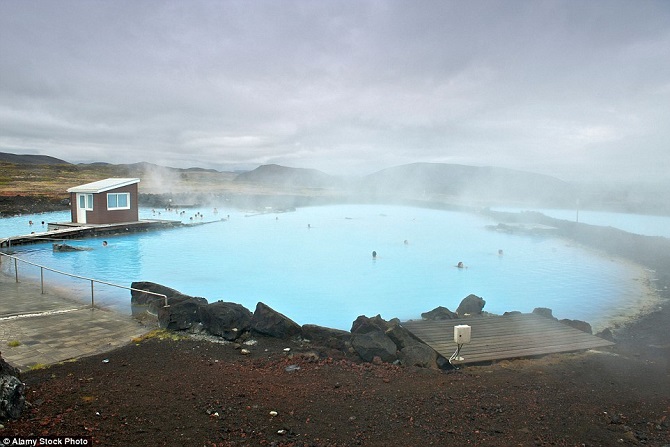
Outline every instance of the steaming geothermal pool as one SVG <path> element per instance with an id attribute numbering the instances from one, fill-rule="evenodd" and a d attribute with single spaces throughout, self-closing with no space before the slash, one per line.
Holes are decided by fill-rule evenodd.
<path id="1" fill-rule="evenodd" d="M 484 310 L 494 313 L 516 310 L 529 313 L 536 307 L 550 307 L 556 317 L 586 320 L 596 327 L 614 318 L 634 314 L 650 297 L 643 268 L 604 256 L 561 239 L 545 236 L 510 235 L 487 230 L 484 226 L 498 223 L 480 216 L 464 213 L 397 206 L 338 205 L 302 208 L 290 213 L 249 215 L 237 209 L 220 209 L 216 216 L 211 209 L 188 210 L 184 220 L 200 211 L 210 223 L 186 228 L 107 237 L 108 247 L 102 247 L 102 237 L 67 243 L 93 248 L 89 251 L 54 253 L 50 243 L 15 248 L 17 256 L 55 269 L 126 286 L 133 281 L 153 281 L 194 296 L 240 303 L 252 311 L 260 300 L 301 324 L 310 323 L 348 330 L 356 316 L 381 314 L 385 318 L 414 319 L 439 305 L 455 310 L 462 298 L 472 293 L 487 300 Z M 69 213 L 49 213 L 0 220 L 0 235 L 21 234 L 40 229 L 40 222 L 69 221 Z M 96 303 L 129 312 L 129 291 L 96 284 Z M 74 288 L 84 301 L 90 298 L 90 282 L 69 279 L 45 270 L 45 286 Z M 19 277 L 39 279 L 39 268 L 19 264 Z M 144 208 L 140 216 L 178 220 L 178 214 L 164 212 L 159 216 Z M 21 231 L 7 230 L 11 219 L 21 219 Z M 8 275 L 13 263 L 3 262 L 2 269 Z M 460 260 L 467 266 L 463 269 L 454 267 Z M 35 228 L 28 228 L 27 221 L 33 219 Z M 217 220 L 228 215 L 228 221 Z"/>

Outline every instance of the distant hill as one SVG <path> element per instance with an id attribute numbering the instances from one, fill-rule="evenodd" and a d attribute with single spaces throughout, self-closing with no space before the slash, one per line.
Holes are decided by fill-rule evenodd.
<path id="1" fill-rule="evenodd" d="M 75 164 L 54 157 L 42 155 L 22 155 L 0 152 L 0 163 L 12 163 L 18 168 L 0 170 L 0 193 L 31 193 L 52 188 L 55 195 L 62 193 L 63 187 L 109 177 L 142 177 L 143 189 L 151 192 L 196 190 L 201 192 L 230 191 L 275 195 L 279 192 L 289 194 L 327 194 L 332 200 L 336 197 L 349 201 L 368 201 L 391 202 L 421 200 L 478 206 L 490 206 L 497 205 L 575 208 L 578 196 L 581 209 L 605 210 L 670 215 L 670 184 L 610 184 L 570 183 L 551 176 L 511 169 L 435 163 L 414 163 L 385 169 L 363 177 L 349 176 L 333 176 L 315 169 L 293 168 L 272 164 L 260 166 L 250 171 L 221 171 L 196 167 L 174 168 L 146 162 L 123 164 L 96 162 L 85 164 Z"/>
<path id="2" fill-rule="evenodd" d="M 575 202 L 575 191 L 573 185 L 553 177 L 529 172 L 500 168 L 431 163 L 414 163 L 385 169 L 359 179 L 349 178 L 346 183 L 342 178 L 329 175 L 314 169 L 293 168 L 273 164 L 261 166 L 251 171 L 239 174 L 234 181 L 274 188 L 339 188 L 344 194 L 366 200 L 425 199 L 438 200 L 442 199 L 461 202 L 497 204 L 532 204 L 573 206 Z"/>
<path id="3" fill-rule="evenodd" d="M 296 168 L 286 167 L 274 164 L 260 166 L 254 170 L 238 174 L 234 181 L 238 182 L 251 183 L 265 186 L 289 188 L 325 188 L 337 186 L 339 183 L 338 178 L 314 169 Z"/>
<path id="4" fill-rule="evenodd" d="M 385 169 L 367 176 L 361 182 L 360 190 L 377 198 L 397 196 L 402 197 L 421 197 L 438 195 L 447 196 L 453 199 L 514 203 L 512 202 L 574 205 L 575 195 L 574 187 L 570 184 L 551 176 L 503 168 L 469 166 L 452 164 L 422 163 L 416 163 Z"/>
<path id="5" fill-rule="evenodd" d="M 81 163 L 76 166 L 84 168 L 90 168 L 103 167 L 118 169 L 130 173 L 140 174 L 149 171 L 164 171 L 187 172 L 195 172 L 218 173 L 218 170 L 197 167 L 183 168 L 175 168 L 163 166 L 148 162 L 140 162 L 128 164 L 114 164 L 103 162 L 94 162 L 90 163 Z"/>
<path id="6" fill-rule="evenodd" d="M 4 162 L 8 163 L 30 165 L 61 165 L 65 164 L 69 165 L 70 163 L 60 159 L 48 156 L 40 155 L 20 155 L 9 153 L 0 152 L 0 162 Z"/>

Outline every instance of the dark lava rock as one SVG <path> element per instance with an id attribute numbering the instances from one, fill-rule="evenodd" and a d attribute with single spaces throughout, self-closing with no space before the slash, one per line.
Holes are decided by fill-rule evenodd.
<path id="1" fill-rule="evenodd" d="M 378 331 L 384 333 L 388 328 L 390 324 L 386 321 L 379 314 L 372 318 L 362 315 L 356 318 L 352 325 L 351 333 L 361 334 Z"/>
<path id="2" fill-rule="evenodd" d="M 309 340 L 330 348 L 344 350 L 351 336 L 350 332 L 342 330 L 329 328 L 311 324 L 306 324 L 302 326 L 302 337 Z"/>
<path id="3" fill-rule="evenodd" d="M 19 377 L 19 370 L 9 365 L 0 355 L 0 420 L 14 419 L 18 419 L 25 406 L 25 386 Z"/>
<path id="4" fill-rule="evenodd" d="M 535 308 L 532 312 L 533 314 L 537 314 L 551 319 L 557 319 L 553 316 L 553 312 L 552 309 L 541 307 L 537 307 L 539 308 Z"/>
<path id="5" fill-rule="evenodd" d="M 426 344 L 417 343 L 401 349 L 398 356 L 402 364 L 408 366 L 415 366 L 427 368 L 437 369 L 438 367 L 437 361 L 439 354 Z"/>
<path id="6" fill-rule="evenodd" d="M 148 306 L 148 310 L 154 314 L 158 313 L 158 308 L 165 306 L 165 299 L 154 294 L 161 294 L 167 296 L 167 300 L 169 305 L 184 301 L 193 297 L 182 293 L 169 287 L 156 283 L 145 281 L 131 282 L 131 288 L 137 290 L 131 290 L 131 305 L 138 306 Z M 204 298 L 197 298 L 205 300 Z"/>
<path id="7" fill-rule="evenodd" d="M 610 341 L 614 342 L 615 341 L 614 336 L 610 328 L 606 328 L 601 331 L 595 334 L 596 336 L 604 339 Z"/>
<path id="8" fill-rule="evenodd" d="M 207 300 L 203 298 L 197 298 L 189 297 L 185 298 L 173 299 L 178 302 L 170 303 L 170 307 L 158 307 L 158 319 L 160 327 L 170 330 L 183 330 L 194 329 L 200 325 L 201 321 L 201 308 L 207 305 Z"/>
<path id="9" fill-rule="evenodd" d="M 397 345 L 397 349 L 401 350 L 408 346 L 412 346 L 418 344 L 422 344 L 424 343 L 420 340 L 404 327 L 398 323 L 390 323 L 388 328 L 384 333 Z"/>
<path id="10" fill-rule="evenodd" d="M 353 348 L 364 361 L 372 362 L 375 357 L 379 357 L 384 362 L 392 362 L 397 360 L 397 348 L 394 342 L 382 332 L 378 331 L 354 334 L 351 339 L 351 344 Z"/>
<path id="11" fill-rule="evenodd" d="M 252 314 L 249 310 L 240 304 L 228 302 L 219 301 L 208 305 L 200 307 L 200 318 L 205 330 L 213 335 L 220 336 L 229 341 L 234 341 L 243 333 L 249 331 L 251 326 Z"/>
<path id="12" fill-rule="evenodd" d="M 295 322 L 284 315 L 278 312 L 261 302 L 260 301 L 257 305 L 251 321 L 251 329 L 256 332 L 268 336 L 284 339 L 300 335 L 301 333 L 301 327 Z"/>
<path id="13" fill-rule="evenodd" d="M 592 329 L 591 325 L 587 322 L 579 320 L 563 319 L 562 320 L 558 320 L 562 323 L 569 326 L 592 335 Z"/>
<path id="14" fill-rule="evenodd" d="M 481 315 L 486 302 L 484 299 L 473 294 L 470 294 L 462 300 L 458 307 L 456 311 L 459 317 L 468 316 L 472 316 Z"/>
<path id="15" fill-rule="evenodd" d="M 428 312 L 422 313 L 421 316 L 424 320 L 441 320 L 456 319 L 458 318 L 458 314 L 449 310 L 447 307 L 439 306 L 434 309 Z"/>

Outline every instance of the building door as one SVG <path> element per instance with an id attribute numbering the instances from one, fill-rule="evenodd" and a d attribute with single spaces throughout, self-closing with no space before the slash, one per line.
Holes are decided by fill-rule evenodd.
<path id="1" fill-rule="evenodd" d="M 83 224 L 87 223 L 86 214 L 87 211 L 93 211 L 93 194 L 77 193 L 77 222 Z"/>

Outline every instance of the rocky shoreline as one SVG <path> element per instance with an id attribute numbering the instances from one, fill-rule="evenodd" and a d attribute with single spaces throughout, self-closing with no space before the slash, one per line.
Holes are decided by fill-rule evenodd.
<path id="1" fill-rule="evenodd" d="M 7 217 L 17 215 L 69 210 L 69 199 L 48 196 L 16 195 L 11 196 L 5 195 L 0 195 L 0 217 Z"/>
<path id="2" fill-rule="evenodd" d="M 284 340 L 304 341 L 340 351 L 346 356 L 355 356 L 359 361 L 391 363 L 433 369 L 451 370 L 456 368 L 450 361 L 407 330 L 397 318 L 387 321 L 379 315 L 372 317 L 361 315 L 352 323 L 351 330 L 347 331 L 310 324 L 299 325 L 290 318 L 261 302 L 257 303 L 254 312 L 237 303 L 217 301 L 210 304 L 206 298 L 189 296 L 164 285 L 146 281 L 131 283 L 131 306 L 136 317 L 144 319 L 148 316 L 155 316 L 159 327 L 166 330 L 194 334 L 204 334 L 235 343 L 241 349 L 244 342 L 256 335 Z M 486 301 L 472 293 L 462 300 L 455 312 L 441 306 L 421 314 L 423 320 L 458 320 L 466 324 L 470 319 L 492 314 L 483 311 Z M 592 335 L 591 325 L 585 321 L 562 319 L 562 323 Z M 549 308 L 537 308 L 532 312 L 556 320 Z M 614 340 L 611 331 L 607 330 L 597 335 L 610 340 Z M 507 312 L 506 315 L 520 312 Z M 242 353 L 249 353 L 243 348 Z"/>

